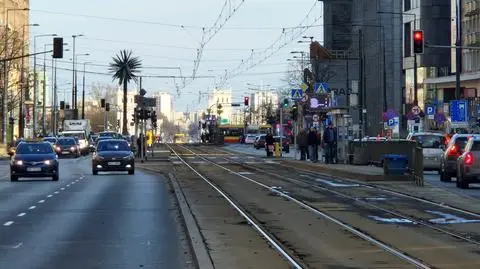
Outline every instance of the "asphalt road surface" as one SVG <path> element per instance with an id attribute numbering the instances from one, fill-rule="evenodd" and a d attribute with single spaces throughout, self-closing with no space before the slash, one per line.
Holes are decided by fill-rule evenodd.
<path id="1" fill-rule="evenodd" d="M 91 176 L 90 156 L 77 159 L 60 160 L 60 182 L 38 179 L 22 179 L 18 182 L 10 182 L 8 177 L 9 169 L 6 161 L 0 163 L 0 268 L 20 268 L 24 269 L 37 268 L 90 268 L 114 269 L 125 268 L 188 268 L 189 263 L 183 235 L 177 225 L 174 206 L 171 201 L 166 184 L 160 177 L 137 170 L 134 177 L 120 173 Z"/>

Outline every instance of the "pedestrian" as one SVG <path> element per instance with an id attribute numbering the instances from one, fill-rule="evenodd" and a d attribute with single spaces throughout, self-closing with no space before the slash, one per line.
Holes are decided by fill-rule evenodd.
<path id="1" fill-rule="evenodd" d="M 318 160 L 317 158 L 318 156 L 318 146 L 319 142 L 317 136 L 315 128 L 311 127 L 307 137 L 308 149 L 310 161 L 315 162 L 319 161 Z M 314 151 L 316 150 L 317 152 Z"/>
<path id="2" fill-rule="evenodd" d="M 329 122 L 327 127 L 324 131 L 323 138 L 323 142 L 325 153 L 325 163 L 327 164 L 331 163 L 332 165 L 336 156 L 337 135 L 336 130 L 333 126 L 331 122 Z"/>
<path id="3" fill-rule="evenodd" d="M 273 156 L 274 146 L 274 139 L 273 135 L 270 130 L 269 130 L 265 138 L 265 147 L 267 155 L 267 157 Z"/>
<path id="4" fill-rule="evenodd" d="M 137 145 L 137 157 L 140 158 L 141 156 L 142 148 L 141 146 L 143 145 L 141 145 L 143 137 L 143 134 L 141 133 L 140 132 L 139 136 L 136 141 Z"/>
<path id="5" fill-rule="evenodd" d="M 303 128 L 297 136 L 298 149 L 300 150 L 300 160 L 305 161 L 308 154 L 308 140 L 307 133 Z"/>

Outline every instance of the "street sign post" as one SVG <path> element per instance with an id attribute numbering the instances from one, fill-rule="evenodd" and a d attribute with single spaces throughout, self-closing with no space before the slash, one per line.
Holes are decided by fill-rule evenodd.
<path id="1" fill-rule="evenodd" d="M 429 104 L 427 105 L 426 106 L 426 114 L 429 120 L 430 119 L 434 119 L 435 113 L 436 112 L 435 109 L 435 105 Z"/>

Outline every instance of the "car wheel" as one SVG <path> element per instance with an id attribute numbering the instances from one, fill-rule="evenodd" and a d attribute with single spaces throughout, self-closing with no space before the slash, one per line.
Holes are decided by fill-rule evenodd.
<path id="1" fill-rule="evenodd" d="M 92 169 L 92 174 L 94 175 L 98 175 L 98 170 L 94 169 Z"/>
<path id="2" fill-rule="evenodd" d="M 450 182 L 451 180 L 451 176 L 446 173 L 443 171 L 441 171 L 440 174 L 440 180 L 443 182 Z"/>
<path id="3" fill-rule="evenodd" d="M 59 181 L 59 174 L 57 174 L 53 176 L 52 179 L 54 181 Z"/>
<path id="4" fill-rule="evenodd" d="M 133 169 L 131 170 L 129 170 L 128 173 L 130 175 L 134 175 L 135 174 L 135 170 Z"/>
<path id="5" fill-rule="evenodd" d="M 18 181 L 18 176 L 14 175 L 10 175 L 10 180 L 11 182 L 15 182 Z"/>

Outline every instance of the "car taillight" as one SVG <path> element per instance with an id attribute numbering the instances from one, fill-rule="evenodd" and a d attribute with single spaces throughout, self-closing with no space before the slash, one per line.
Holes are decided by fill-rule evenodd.
<path id="1" fill-rule="evenodd" d="M 456 155 L 458 154 L 458 150 L 456 146 L 457 145 L 453 145 L 449 148 L 448 153 L 448 155 Z"/>
<path id="2" fill-rule="evenodd" d="M 464 160 L 464 164 L 468 165 L 472 165 L 473 163 L 473 157 L 472 152 L 471 154 L 470 152 L 466 154 Z"/>

